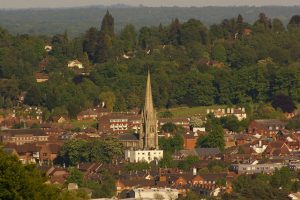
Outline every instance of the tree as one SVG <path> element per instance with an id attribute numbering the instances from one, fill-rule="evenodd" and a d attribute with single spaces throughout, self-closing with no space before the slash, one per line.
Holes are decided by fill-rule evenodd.
<path id="1" fill-rule="evenodd" d="M 167 110 L 163 112 L 160 112 L 159 114 L 161 118 L 172 118 L 173 117 L 173 113 L 171 111 Z"/>
<path id="2" fill-rule="evenodd" d="M 123 47 L 123 51 L 127 52 L 129 51 L 133 51 L 135 49 L 137 41 L 137 36 L 134 25 L 129 24 L 124 27 L 125 28 L 121 31 L 120 35 L 120 39 Z"/>
<path id="3" fill-rule="evenodd" d="M 223 128 L 230 130 L 228 131 L 238 132 L 242 131 L 242 128 L 238 119 L 236 118 L 238 117 L 232 116 L 229 116 L 221 118 L 221 121 Z"/>
<path id="4" fill-rule="evenodd" d="M 113 111 L 114 106 L 116 101 L 116 98 L 114 93 L 110 91 L 106 91 L 108 92 L 104 92 L 100 93 L 99 97 L 100 103 L 101 101 L 105 103 L 106 108 L 111 111 Z"/>
<path id="5" fill-rule="evenodd" d="M 103 63 L 107 61 L 108 61 L 110 55 L 110 51 L 112 47 L 112 39 L 110 35 L 104 32 L 100 32 L 96 47 L 95 51 L 94 60 L 95 63 Z"/>
<path id="6" fill-rule="evenodd" d="M 80 187 L 82 187 L 84 184 L 84 174 L 80 171 L 78 169 L 71 167 L 73 168 L 69 168 L 69 170 L 68 170 L 70 174 L 68 177 L 66 181 L 66 183 L 75 183 Z"/>
<path id="7" fill-rule="evenodd" d="M 226 62 L 227 57 L 226 52 L 226 50 L 222 44 L 218 43 L 219 44 L 214 45 L 212 49 L 212 59 L 222 62 Z"/>
<path id="8" fill-rule="evenodd" d="M 59 154 L 62 159 L 60 162 L 62 163 L 60 164 L 64 164 L 67 166 L 75 166 L 77 163 L 82 162 L 88 162 L 89 156 L 87 141 L 78 139 L 74 140 L 69 140 L 64 143 L 61 149 Z"/>
<path id="9" fill-rule="evenodd" d="M 168 39 L 170 44 L 176 45 L 180 45 L 181 43 L 181 34 L 180 32 L 181 26 L 179 21 L 178 18 L 175 18 L 174 22 L 173 20 L 172 22 L 169 29 L 169 35 Z"/>
<path id="10" fill-rule="evenodd" d="M 202 127 L 204 123 L 203 124 L 203 120 L 199 117 L 195 116 L 192 116 L 190 119 L 190 125 L 193 127 Z"/>
<path id="11" fill-rule="evenodd" d="M 181 134 L 177 133 L 172 137 L 165 139 L 167 138 L 159 138 L 159 145 L 160 149 L 161 149 L 167 152 L 173 153 L 182 149 L 184 143 L 183 138 Z"/>
<path id="12" fill-rule="evenodd" d="M 284 32 L 285 30 L 285 28 L 281 20 L 276 18 L 274 18 L 272 22 L 272 27 L 273 31 L 278 33 L 280 32 Z"/>
<path id="13" fill-rule="evenodd" d="M 38 170 L 32 165 L 23 165 L 19 162 L 17 157 L 9 155 L 4 153 L 1 148 L 0 153 L 0 174 L 1 178 L 0 185 L 0 199 L 14 200 L 17 199 L 31 200 L 46 199 L 53 200 L 58 199 L 59 189 L 53 186 L 44 183 L 45 180 L 41 176 Z"/>
<path id="14" fill-rule="evenodd" d="M 103 18 L 101 25 L 101 32 L 102 32 L 106 34 L 112 38 L 114 37 L 114 19 L 112 15 L 110 14 L 108 10 L 107 11 L 104 17 Z"/>
<path id="15" fill-rule="evenodd" d="M 292 16 L 292 17 L 289 22 L 289 25 L 296 26 L 294 27 L 299 27 L 300 25 L 300 15 L 296 15 Z"/>
<path id="16" fill-rule="evenodd" d="M 177 126 L 174 124 L 170 122 L 166 123 L 162 126 L 161 131 L 168 133 L 175 133 L 177 130 Z"/>
<path id="17" fill-rule="evenodd" d="M 206 129 L 208 132 L 208 134 L 199 138 L 197 142 L 197 146 L 204 148 L 219 148 L 220 150 L 224 150 L 225 144 L 224 136 L 224 132 L 222 126 L 214 121 L 214 119 L 208 119 L 206 125 Z"/>
<path id="18" fill-rule="evenodd" d="M 277 95 L 273 98 L 272 105 L 275 109 L 279 108 L 284 112 L 291 113 L 297 108 L 291 97 L 283 94 L 278 94 L 280 95 Z"/>
<path id="19" fill-rule="evenodd" d="M 83 42 L 83 51 L 87 53 L 90 60 L 94 60 L 95 59 L 94 55 L 95 57 L 96 45 L 97 47 L 98 34 L 99 34 L 97 29 L 93 27 L 91 27 L 85 34 Z"/>

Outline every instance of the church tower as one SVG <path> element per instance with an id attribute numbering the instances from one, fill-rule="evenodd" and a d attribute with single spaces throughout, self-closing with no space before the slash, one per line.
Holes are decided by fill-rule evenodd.
<path id="1" fill-rule="evenodd" d="M 156 112 L 154 108 L 153 103 L 152 93 L 151 86 L 150 73 L 148 70 L 148 75 L 146 88 L 145 103 L 144 108 L 142 114 L 142 124 L 140 136 L 141 136 L 140 139 L 143 140 L 143 149 L 149 149 L 147 150 L 154 149 L 159 149 L 158 142 L 157 123 Z"/>

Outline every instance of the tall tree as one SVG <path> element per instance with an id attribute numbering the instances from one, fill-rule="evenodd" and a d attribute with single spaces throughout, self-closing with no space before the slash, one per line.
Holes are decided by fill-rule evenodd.
<path id="1" fill-rule="evenodd" d="M 101 25 L 101 32 L 102 32 L 108 35 L 112 38 L 113 38 L 115 33 L 114 32 L 114 19 L 112 15 L 110 14 L 108 10 L 107 11 L 104 17 L 103 18 Z"/>

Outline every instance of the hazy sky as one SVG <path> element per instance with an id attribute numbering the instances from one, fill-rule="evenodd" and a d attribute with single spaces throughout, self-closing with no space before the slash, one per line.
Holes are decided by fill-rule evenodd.
<path id="1" fill-rule="evenodd" d="M 94 5 L 108 5 L 120 3 L 124 4 L 133 5 L 138 5 L 142 4 L 146 6 L 219 6 L 231 6 L 248 5 L 252 6 L 253 5 L 257 6 L 272 5 L 287 5 L 285 6 L 294 5 L 300 5 L 300 0 L 0 0 L 0 8 L 29 8 L 52 7 L 72 7 Z"/>

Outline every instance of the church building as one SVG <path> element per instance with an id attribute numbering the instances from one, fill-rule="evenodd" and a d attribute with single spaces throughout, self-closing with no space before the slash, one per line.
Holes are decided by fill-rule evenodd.
<path id="1" fill-rule="evenodd" d="M 145 103 L 144 108 L 141 115 L 142 119 L 142 123 L 141 125 L 140 132 L 136 140 L 131 139 L 129 140 L 124 139 L 120 141 L 124 144 L 127 149 L 125 152 L 125 159 L 131 162 L 138 162 L 142 161 L 149 162 L 162 159 L 163 157 L 163 150 L 159 150 L 158 139 L 157 121 L 156 114 L 153 104 L 151 85 L 150 73 L 148 71 L 148 75 L 146 88 Z"/>

